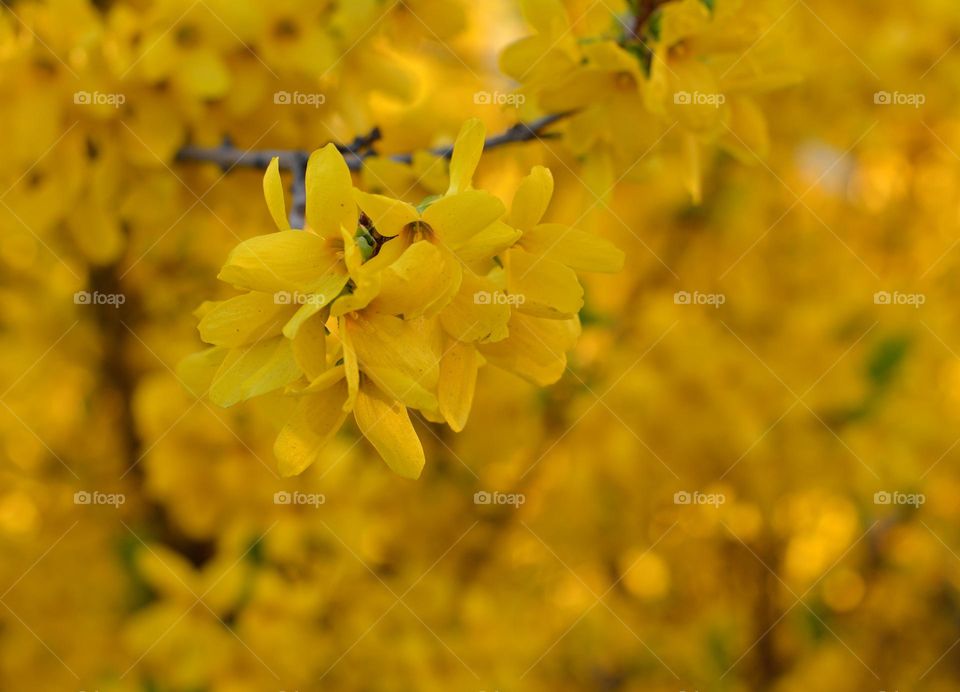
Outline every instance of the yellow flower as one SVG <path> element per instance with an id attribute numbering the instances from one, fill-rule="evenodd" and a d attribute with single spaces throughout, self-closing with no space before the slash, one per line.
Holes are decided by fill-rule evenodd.
<path id="1" fill-rule="evenodd" d="M 542 386 L 557 381 L 566 367 L 566 353 L 579 335 L 578 313 L 583 305 L 583 292 L 575 271 L 618 272 L 623 266 L 624 254 L 606 240 L 572 227 L 553 223 L 541 223 L 553 193 L 553 179 L 548 169 L 537 165 L 518 187 L 511 209 L 510 223 L 523 231 L 517 246 L 505 252 L 507 295 L 514 297 L 516 306 L 509 324 L 510 336 L 503 341 L 481 347 L 481 351 L 491 363 L 512 371 Z"/>
<path id="2" fill-rule="evenodd" d="M 749 95 L 784 87 L 797 81 L 797 77 L 792 71 L 754 59 L 755 45 L 768 34 L 778 16 L 759 3 L 745 11 L 741 2 L 723 2 L 711 11 L 699 0 L 684 0 L 664 5 L 652 47 L 649 87 L 646 91 L 647 108 L 667 121 L 679 123 L 685 133 L 682 153 L 686 168 L 685 179 L 695 201 L 699 201 L 702 146 L 714 142 L 747 164 L 768 153 L 769 139 L 765 117 L 757 104 Z"/>
<path id="3" fill-rule="evenodd" d="M 278 437 L 274 448 L 283 475 L 297 474 L 314 461 L 321 448 L 338 429 L 351 410 L 362 433 L 368 438 L 393 471 L 404 477 L 418 478 L 424 464 L 424 454 L 406 409 L 436 410 L 440 358 L 438 325 L 429 312 L 448 277 L 434 270 L 442 266 L 437 248 L 421 240 L 408 247 L 394 262 L 386 251 L 363 264 L 359 246 L 349 242 L 346 253 L 353 292 L 346 293 L 330 307 L 336 322 L 337 350 L 332 350 L 329 361 L 336 364 L 320 373 L 301 393 L 297 411 Z M 345 231 L 345 242 L 351 240 Z"/>
<path id="4" fill-rule="evenodd" d="M 564 125 L 564 143 L 576 155 L 585 157 L 584 180 L 599 195 L 605 194 L 617 179 L 633 171 L 638 161 L 664 136 L 664 129 L 679 125 L 685 182 L 695 200 L 699 202 L 702 148 L 716 143 L 747 162 L 767 152 L 766 122 L 760 109 L 746 94 L 773 89 L 795 81 L 794 74 L 775 65 L 769 66 L 749 55 L 776 21 L 778 15 L 762 6 L 745 10 L 740 2 L 724 2 L 711 9 L 701 0 L 685 0 L 663 3 L 646 22 L 640 40 L 627 30 L 615 37 L 591 37 L 579 43 L 563 5 L 556 0 L 523 0 L 524 15 L 537 33 L 509 45 L 500 56 L 501 69 L 520 83 L 520 91 L 532 99 L 542 112 L 576 111 Z"/>
<path id="5" fill-rule="evenodd" d="M 496 276 L 502 274 L 497 257 L 518 240 L 520 232 L 501 221 L 505 209 L 501 201 L 488 193 L 472 189 L 472 178 L 483 151 L 485 131 L 480 120 L 472 119 L 464 124 L 454 144 L 450 165 L 450 182 L 445 195 L 428 203 L 422 212 L 408 203 L 357 191 L 357 202 L 374 224 L 385 235 L 398 236 L 400 247 L 412 247 L 424 242 L 437 249 L 440 265 L 437 271 L 449 277 L 440 300 L 438 315 L 443 334 L 438 393 L 438 411 L 424 411 L 432 420 L 445 421 L 455 432 L 464 429 L 472 404 L 478 370 L 484 360 L 475 347 L 477 343 L 490 343 L 507 338 L 510 307 L 506 304 L 484 299 L 500 294 Z"/>
<path id="6" fill-rule="evenodd" d="M 214 99 L 224 97 L 232 85 L 230 74 L 223 55 L 235 46 L 236 38 L 217 16 L 206 8 L 198 7 L 186 0 L 172 0 L 154 5 L 145 29 L 138 40 L 139 54 L 129 68 L 135 68 L 147 82 L 169 81 L 186 99 Z"/>
<path id="7" fill-rule="evenodd" d="M 302 232 L 289 229 L 277 159 L 272 160 L 263 180 L 267 206 L 280 231 L 247 239 L 232 250 L 218 278 L 248 293 L 223 301 L 203 304 L 198 312 L 201 339 L 217 347 L 195 357 L 200 360 L 187 362 L 188 369 L 219 364 L 216 371 L 200 379 L 202 392 L 209 388 L 209 399 L 224 407 L 286 386 L 310 368 L 310 352 L 300 348 L 296 337 L 305 323 L 320 312 L 339 294 L 350 278 L 344 259 L 344 237 L 340 229 L 356 227 L 356 209 L 351 197 L 352 183 L 344 159 L 332 144 L 310 156 L 306 173 L 307 196 L 306 227 Z"/>

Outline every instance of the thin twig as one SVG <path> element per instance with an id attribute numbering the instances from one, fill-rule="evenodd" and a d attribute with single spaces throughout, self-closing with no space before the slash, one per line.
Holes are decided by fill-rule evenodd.
<path id="1" fill-rule="evenodd" d="M 182 162 L 204 162 L 217 164 L 225 170 L 235 167 L 266 169 L 273 157 L 279 158 L 280 169 L 293 172 L 292 192 L 293 204 L 290 213 L 291 228 L 302 228 L 306 201 L 305 173 L 309 152 L 305 150 L 245 150 L 235 147 L 228 138 L 221 146 L 208 148 L 189 145 L 182 148 L 175 159 Z M 544 132 L 550 126 L 572 115 L 573 110 L 544 116 L 528 123 L 517 123 L 501 133 L 487 138 L 484 144 L 485 151 L 510 144 L 521 143 L 554 136 Z M 373 147 L 381 138 L 380 128 L 374 128 L 370 133 L 356 137 L 350 144 L 336 144 L 337 148 L 343 155 L 349 169 L 353 171 L 360 171 L 366 159 L 379 156 Z M 426 150 L 432 155 L 449 159 L 453 149 L 451 145 Z M 413 153 L 403 153 L 387 156 L 389 160 L 409 165 L 413 159 Z"/>
<path id="2" fill-rule="evenodd" d="M 631 31 L 632 35 L 630 38 L 643 41 L 644 35 L 644 27 L 661 5 L 666 4 L 667 0 L 638 0 L 636 10 L 633 17 L 633 23 Z"/>
<path id="3" fill-rule="evenodd" d="M 234 146 L 228 139 L 221 146 L 208 148 L 189 145 L 182 148 L 175 157 L 178 161 L 207 162 L 217 164 L 223 168 L 242 167 L 265 169 L 272 158 L 278 157 L 281 170 L 296 171 L 303 159 L 310 154 L 304 150 L 256 150 L 246 151 Z M 486 139 L 484 149 L 488 150 L 508 144 L 525 142 L 544 137 L 543 131 L 551 125 L 572 115 L 572 111 L 548 115 L 527 123 L 519 123 L 499 134 Z M 365 159 L 379 155 L 372 148 L 372 144 L 380 139 L 380 132 L 376 127 L 370 134 L 357 138 L 349 145 L 336 144 L 343 155 L 351 171 L 360 171 Z M 431 154 L 448 159 L 452 152 L 452 145 L 426 150 Z M 386 158 L 399 163 L 411 163 L 413 154 L 408 153 L 390 155 Z"/>

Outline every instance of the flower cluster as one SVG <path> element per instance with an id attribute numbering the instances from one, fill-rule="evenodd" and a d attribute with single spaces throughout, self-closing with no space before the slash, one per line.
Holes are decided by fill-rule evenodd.
<path id="1" fill-rule="evenodd" d="M 765 116 L 751 96 L 796 82 L 797 74 L 787 65 L 782 42 L 776 51 L 765 50 L 783 8 L 776 2 L 743 3 L 738 1 L 679 0 L 674 2 L 634 3 L 654 7 L 648 14 L 631 13 L 618 27 L 616 34 L 580 35 L 584 22 L 574 23 L 561 0 L 525 0 L 521 2 L 526 20 L 536 32 L 507 46 L 500 56 L 501 69 L 520 83 L 520 91 L 534 107 L 545 112 L 577 111 L 567 125 L 564 141 L 576 155 L 589 159 L 584 174 L 602 193 L 609 191 L 620 177 L 628 175 L 642 158 L 676 128 L 684 181 L 695 201 L 699 202 L 704 151 L 708 145 L 718 146 L 748 162 L 767 153 L 768 137 Z"/>
<path id="2" fill-rule="evenodd" d="M 484 127 L 474 118 L 462 127 L 451 154 L 449 189 L 416 205 L 356 189 L 343 156 L 332 143 L 311 155 L 306 170 L 307 199 L 305 229 L 290 229 L 277 159 L 273 160 L 264 177 L 264 197 L 279 231 L 245 240 L 231 252 L 218 278 L 246 293 L 223 302 L 207 302 L 198 310 L 200 338 L 214 346 L 183 361 L 182 377 L 221 407 L 278 390 L 298 400 L 294 413 L 273 446 L 282 475 L 296 475 L 309 466 L 352 411 L 357 426 L 395 473 L 418 478 L 424 465 L 424 453 L 407 409 L 417 410 L 426 420 L 462 431 L 471 409 L 478 369 L 488 361 L 543 386 L 558 380 L 566 366 L 565 353 L 578 337 L 583 294 L 576 271 L 618 272 L 624 254 L 605 240 L 566 225 L 542 222 L 554 190 L 550 170 L 538 165 L 519 185 L 509 211 L 497 196 L 471 186 L 484 146 Z"/>

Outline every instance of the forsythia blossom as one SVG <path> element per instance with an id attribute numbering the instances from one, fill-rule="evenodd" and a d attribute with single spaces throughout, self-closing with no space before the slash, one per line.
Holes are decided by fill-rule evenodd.
<path id="1" fill-rule="evenodd" d="M 298 474 L 308 467 L 349 415 L 393 471 L 405 477 L 418 478 L 424 465 L 424 452 L 410 419 L 411 408 L 427 419 L 462 431 L 471 409 L 478 370 L 487 361 L 544 386 L 558 380 L 566 365 L 565 353 L 577 338 L 583 292 L 575 271 L 619 271 L 624 254 L 604 240 L 575 228 L 541 222 L 553 193 L 553 179 L 548 169 L 538 166 L 520 183 L 509 214 L 497 196 L 472 188 L 472 177 L 484 148 L 484 127 L 476 119 L 466 122 L 456 140 L 450 162 L 450 185 L 444 194 L 427 199 L 419 206 L 355 189 L 346 162 L 332 143 L 310 156 L 306 172 L 306 220 L 304 230 L 290 230 L 277 159 L 272 162 L 263 178 L 267 205 L 279 231 L 245 240 L 231 252 L 218 278 L 245 293 L 226 301 L 204 304 L 198 311 L 200 337 L 212 347 L 186 359 L 181 366 L 182 377 L 216 404 L 227 406 L 277 390 L 298 401 L 295 410 L 273 446 L 282 475 Z"/>
<path id="2" fill-rule="evenodd" d="M 702 158 L 707 145 L 716 145 L 747 162 L 767 153 L 768 135 L 765 117 L 751 95 L 779 88 L 798 80 L 781 55 L 771 55 L 762 45 L 783 9 L 765 0 L 748 4 L 739 0 L 684 0 L 662 3 L 638 26 L 619 26 L 620 36 L 580 36 L 561 0 L 521 0 L 524 16 L 535 32 L 507 46 L 499 58 L 502 70 L 520 83 L 519 90 L 536 109 L 545 112 L 575 111 L 566 126 L 564 143 L 586 162 L 584 176 L 601 193 L 606 193 L 669 134 L 677 137 L 686 185 L 695 202 L 700 202 Z"/>

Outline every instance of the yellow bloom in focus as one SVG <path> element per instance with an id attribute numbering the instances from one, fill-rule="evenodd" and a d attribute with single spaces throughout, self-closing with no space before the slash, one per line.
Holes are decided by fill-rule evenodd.
<path id="1" fill-rule="evenodd" d="M 223 301 L 203 304 L 198 311 L 200 338 L 215 346 L 185 362 L 188 371 L 199 368 L 199 391 L 205 391 L 212 401 L 224 407 L 286 386 L 310 369 L 310 354 L 298 346 L 296 336 L 305 323 L 321 311 L 343 289 L 349 278 L 344 259 L 344 243 L 341 229 L 356 226 L 356 211 L 351 198 L 352 182 L 344 159 L 332 144 L 310 156 L 306 173 L 307 194 L 306 227 L 302 232 L 289 229 L 277 159 L 272 161 L 263 180 L 267 205 L 280 231 L 248 239 L 232 250 L 218 278 L 248 293 Z"/>
<path id="2" fill-rule="evenodd" d="M 430 271 L 446 277 L 444 294 L 436 296 L 434 304 L 442 333 L 438 410 L 424 412 L 430 420 L 447 423 L 455 432 L 464 429 L 471 408 L 477 373 L 483 362 L 475 344 L 496 342 L 507 337 L 510 306 L 492 300 L 501 290 L 496 278 L 501 274 L 498 256 L 517 241 L 520 232 L 501 221 L 506 209 L 501 201 L 489 193 L 472 189 L 472 178 L 483 151 L 485 130 L 480 120 L 470 119 L 462 128 L 455 142 L 450 164 L 450 182 L 445 194 L 422 205 L 422 211 L 410 204 L 383 196 L 356 191 L 357 203 L 380 234 L 396 238 L 394 252 L 424 243 L 436 251 L 437 262 L 430 264 Z"/>
<path id="3" fill-rule="evenodd" d="M 553 179 L 548 169 L 537 165 L 518 187 L 512 206 L 509 222 L 523 232 L 519 242 L 505 253 L 507 295 L 519 297 L 509 325 L 510 335 L 506 340 L 481 347 L 481 351 L 491 363 L 512 371 L 542 386 L 556 382 L 566 367 L 566 353 L 579 335 L 578 313 L 583 305 L 583 291 L 575 271 L 618 272 L 624 264 L 624 253 L 605 240 L 581 230 L 560 224 L 541 222 L 553 194 Z"/>
<path id="4" fill-rule="evenodd" d="M 274 444 L 281 475 L 297 475 L 312 464 L 352 412 L 358 428 L 394 472 L 407 478 L 418 478 L 426 461 L 408 410 L 418 411 L 428 422 L 445 423 L 458 432 L 466 425 L 486 347 L 493 361 L 541 384 L 556 380 L 563 371 L 564 355 L 579 332 L 577 316 L 583 296 L 575 270 L 617 271 L 624 255 L 604 241 L 567 226 L 540 223 L 552 196 L 553 182 L 548 170 L 538 166 L 519 188 L 508 225 L 504 203 L 490 193 L 472 188 L 472 178 L 484 148 L 484 128 L 477 119 L 464 124 L 451 152 L 448 190 L 416 207 L 400 200 L 356 190 L 342 155 L 332 143 L 310 157 L 306 172 L 305 230 L 290 230 L 277 159 L 272 160 L 263 180 L 267 206 L 279 230 L 244 241 L 232 251 L 218 278 L 247 293 L 225 301 L 205 304 L 198 310 L 200 337 L 214 347 L 186 359 L 179 370 L 190 386 L 223 407 L 276 390 L 298 402 Z"/>

